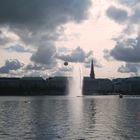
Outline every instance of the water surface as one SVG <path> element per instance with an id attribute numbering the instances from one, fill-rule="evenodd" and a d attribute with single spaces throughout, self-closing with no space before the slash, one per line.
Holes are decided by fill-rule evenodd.
<path id="1" fill-rule="evenodd" d="M 123 99 L 119 99 L 118 96 L 93 96 L 75 97 L 57 96 L 53 97 L 49 96 L 43 96 L 41 97 L 0 97 L 0 139 L 5 140 L 27 139 L 40 140 L 78 140 L 82 139 L 89 140 L 97 139 L 102 140 L 130 140 L 128 139 L 136 140 L 140 140 L 140 97 L 125 96 Z"/>

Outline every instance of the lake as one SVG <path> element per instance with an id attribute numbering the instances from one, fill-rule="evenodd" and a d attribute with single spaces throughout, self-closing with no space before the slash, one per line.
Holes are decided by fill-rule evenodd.
<path id="1" fill-rule="evenodd" d="M 0 139 L 3 140 L 65 140 L 109 140 L 140 140 L 140 97 L 130 96 L 126 96 L 121 99 L 117 96 L 90 96 L 78 97 L 56 96 L 41 96 L 37 97 L 0 97 Z"/>

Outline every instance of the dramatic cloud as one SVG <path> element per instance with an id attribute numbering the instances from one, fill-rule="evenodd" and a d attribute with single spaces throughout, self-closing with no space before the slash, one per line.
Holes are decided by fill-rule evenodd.
<path id="1" fill-rule="evenodd" d="M 7 0 L 3 0 L 0 5 L 0 25 L 4 27 L 9 25 L 9 30 L 10 30 L 17 34 L 21 39 L 25 43 L 31 44 L 38 47 L 40 42 L 46 40 L 56 40 L 60 34 L 64 30 L 61 26 L 65 24 L 66 23 L 73 21 L 78 23 L 83 21 L 83 20 L 87 18 L 87 15 L 88 9 L 91 3 L 90 0 L 58 0 L 60 1 L 54 0 L 41 0 L 37 1 L 31 0 L 27 1 L 23 0 L 19 1 L 20 0 L 15 0 L 11 1 Z"/>
<path id="2" fill-rule="evenodd" d="M 0 68 L 0 73 L 7 74 L 12 70 L 17 70 L 23 67 L 24 64 L 20 62 L 16 59 L 12 60 L 6 60 L 5 65 L 1 67 Z"/>
<path id="3" fill-rule="evenodd" d="M 115 22 L 122 23 L 126 22 L 127 18 L 128 20 L 128 15 L 127 11 L 126 11 L 123 9 L 117 8 L 113 6 L 110 6 L 107 10 L 106 12 L 107 16 L 115 21 Z"/>
<path id="4" fill-rule="evenodd" d="M 12 32 L 13 33 L 19 37 L 19 45 L 22 41 L 22 44 L 28 45 L 33 47 L 37 49 L 37 52 L 36 52 L 32 55 L 31 60 L 35 63 L 39 64 L 38 63 L 42 64 L 51 65 L 55 64 L 55 56 L 56 48 L 54 47 L 55 41 L 64 33 L 62 32 L 66 29 L 62 26 L 69 22 L 74 22 L 79 23 L 86 19 L 87 19 L 88 14 L 88 10 L 91 4 L 91 0 L 41 0 L 37 1 L 33 0 L 26 0 L 28 1 L 22 0 L 11 0 L 13 1 L 6 0 L 2 0 L 0 6 L 0 27 L 7 29 L 8 32 Z M 21 46 L 13 46 L 6 49 L 9 51 L 26 52 L 30 52 L 30 50 L 26 49 Z M 7 43 L 11 43 L 12 45 L 12 41 L 10 42 L 8 38 L 5 37 L 5 40 L 3 40 L 3 44 Z M 0 40 L 4 38 L 2 36 L 0 33 Z M 49 46 L 48 47 L 48 42 L 53 45 Z"/>
<path id="5" fill-rule="evenodd" d="M 132 29 L 134 25 L 139 24 L 140 20 L 139 15 L 140 17 L 140 1 L 138 0 L 118 0 L 118 1 L 122 6 L 123 7 L 127 7 L 128 11 L 129 11 L 129 15 L 128 16 L 128 12 L 125 10 L 121 8 L 116 8 L 115 6 L 111 6 L 107 9 L 106 13 L 108 17 L 119 23 L 125 23 L 123 22 L 127 21 L 126 24 L 126 26 L 130 27 L 131 24 Z"/>
<path id="6" fill-rule="evenodd" d="M 140 62 L 140 34 L 137 38 L 133 39 L 123 39 L 117 42 L 116 46 L 110 51 L 106 50 L 104 51 L 105 53 L 105 58 L 108 59 L 109 57 L 110 56 L 117 60 L 122 61 L 128 62 L 132 62 L 137 63 L 135 62 Z"/>
<path id="7" fill-rule="evenodd" d="M 36 53 L 32 55 L 31 60 L 36 63 L 40 64 L 44 64 L 48 66 L 52 66 L 56 64 L 56 49 L 52 44 L 48 43 L 49 44 L 46 44 L 42 46 L 39 47 Z"/>
<path id="8" fill-rule="evenodd" d="M 134 75 L 138 75 L 138 74 L 140 71 L 140 64 L 134 63 L 126 63 L 126 64 L 121 66 L 121 67 L 118 68 L 118 72 L 123 73 L 132 73 Z"/>
<path id="9" fill-rule="evenodd" d="M 78 47 L 76 49 L 72 50 L 70 54 L 59 54 L 61 55 L 58 54 L 57 58 L 63 60 L 63 61 L 74 62 L 82 62 L 83 63 L 88 56 L 92 54 L 90 54 L 91 52 L 86 53 L 82 48 Z"/>
<path id="10" fill-rule="evenodd" d="M 25 68 L 25 70 L 46 70 L 47 69 L 45 65 L 38 64 L 30 63 L 32 64 L 28 64 Z"/>
<path id="11" fill-rule="evenodd" d="M 27 53 L 33 53 L 34 51 L 28 48 L 26 48 L 19 44 L 16 44 L 9 47 L 3 49 L 10 51 L 11 52 Z"/>
<path id="12" fill-rule="evenodd" d="M 106 12 L 108 17 L 112 19 L 118 23 L 125 23 L 125 27 L 122 31 L 119 36 L 114 39 L 114 40 L 116 43 L 115 47 L 111 50 L 105 50 L 104 53 L 104 57 L 108 60 L 112 59 L 113 58 L 117 60 L 127 62 L 125 63 L 139 63 L 140 61 L 140 29 L 140 24 L 139 26 L 140 20 L 140 1 L 138 0 L 118 0 L 119 4 L 121 4 L 122 7 L 127 7 L 127 8 L 129 11 L 129 17 L 128 14 L 125 10 L 116 8 L 111 6 L 110 6 Z M 129 64 L 129 65 L 127 64 L 126 67 L 123 66 L 118 70 L 123 72 L 124 68 L 129 68 L 124 70 L 130 70 L 131 72 L 130 67 L 133 66 Z M 134 68 L 136 68 L 135 66 Z M 114 14 L 115 13 L 117 14 Z"/>
<path id="13" fill-rule="evenodd" d="M 65 51 L 62 55 L 61 53 L 59 54 L 58 52 L 57 57 L 57 58 L 64 61 L 75 63 L 77 62 L 84 63 L 84 65 L 86 68 L 90 68 L 91 66 L 91 62 L 93 58 L 94 64 L 94 66 L 99 67 L 103 67 L 97 62 L 98 61 L 94 58 L 93 51 L 85 52 L 82 48 L 78 47 L 76 48 L 75 49 L 70 51 L 71 50 L 65 50 Z M 68 51 L 68 55 L 67 53 Z M 63 49 L 64 51 L 64 48 Z"/>
<path id="14" fill-rule="evenodd" d="M 133 13 L 131 17 L 130 18 L 130 23 L 135 24 L 139 24 L 140 22 L 140 17 L 139 19 L 140 15 L 140 7 L 138 8 L 136 8 Z M 140 3 L 139 2 L 139 4 L 140 4 Z"/>
<path id="15" fill-rule="evenodd" d="M 47 28 L 48 27 L 52 27 L 53 28 L 61 24 L 71 20 L 78 22 L 80 22 L 82 19 L 87 17 L 87 8 L 89 7 L 90 3 L 90 1 L 88 0 L 58 0 L 60 1 L 54 0 L 41 0 L 37 1 L 33 0 L 26 0 L 28 1 L 22 0 L 11 0 L 13 1 L 6 0 L 2 0 L 0 6 L 0 23 L 3 24 L 15 24 L 27 26 L 37 25 L 41 26 L 39 25 L 45 24 Z"/>

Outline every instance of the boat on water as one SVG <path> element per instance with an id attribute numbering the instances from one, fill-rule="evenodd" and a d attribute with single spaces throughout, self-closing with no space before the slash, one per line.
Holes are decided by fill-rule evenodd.
<path id="1" fill-rule="evenodd" d="M 123 98 L 123 95 L 121 94 L 119 94 L 119 98 Z"/>

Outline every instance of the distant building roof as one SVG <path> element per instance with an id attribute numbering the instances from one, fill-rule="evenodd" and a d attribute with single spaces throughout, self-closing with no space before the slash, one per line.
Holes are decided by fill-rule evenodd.
<path id="1" fill-rule="evenodd" d="M 131 77 L 133 78 L 128 78 L 127 81 L 140 81 L 140 77 Z"/>
<path id="2" fill-rule="evenodd" d="M 19 80 L 21 78 L 19 78 L 13 77 L 15 78 L 11 77 L 12 78 L 6 77 L 0 77 L 0 80 Z"/>
<path id="3" fill-rule="evenodd" d="M 88 77 L 84 77 L 84 80 L 93 81 L 109 81 L 111 80 L 106 78 L 102 79 L 104 78 L 100 79 L 102 78 L 95 79 Z"/>
<path id="4" fill-rule="evenodd" d="M 22 77 L 21 80 L 42 80 L 40 81 L 45 80 L 41 77 Z"/>
<path id="5" fill-rule="evenodd" d="M 63 77 L 65 76 L 61 77 L 63 76 L 58 76 L 54 77 L 50 77 L 46 80 L 58 81 L 61 80 L 65 80 L 69 78 L 67 77 Z"/>

